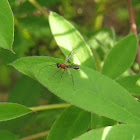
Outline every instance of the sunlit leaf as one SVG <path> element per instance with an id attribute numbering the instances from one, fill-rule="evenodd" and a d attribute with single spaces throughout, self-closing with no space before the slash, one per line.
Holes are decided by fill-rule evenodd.
<path id="1" fill-rule="evenodd" d="M 140 135 L 139 131 L 140 129 L 140 125 L 126 124 L 122 124 L 120 125 L 119 125 L 111 127 L 106 127 L 102 129 L 92 130 L 86 133 L 79 137 L 79 138 L 73 140 L 103 140 L 101 139 L 108 140 L 136 140 L 140 139 Z"/>
<path id="2" fill-rule="evenodd" d="M 93 61 L 93 55 L 88 45 L 84 40 L 83 38 L 78 31 L 74 28 L 72 24 L 59 15 L 53 12 L 51 12 L 49 16 L 49 21 L 52 33 L 54 36 L 57 43 L 62 51 L 66 56 L 69 55 L 72 50 L 76 49 L 77 51 L 76 55 L 74 57 L 72 62 L 74 63 L 83 65 L 89 67 L 93 69 L 97 69 L 95 67 L 94 59 Z"/>
<path id="3" fill-rule="evenodd" d="M 130 93 L 117 83 L 109 78 L 87 67 L 82 66 L 81 65 L 79 70 L 71 69 L 70 70 L 71 74 L 73 75 L 74 83 L 73 82 L 72 77 L 66 72 L 62 75 L 63 70 L 60 70 L 62 71 L 55 73 L 59 70 L 58 69 L 54 61 L 59 62 L 63 62 L 63 60 L 61 60 L 53 58 L 53 60 L 49 57 L 26 57 L 28 58 L 23 58 L 18 60 L 11 64 L 12 65 L 23 73 L 31 75 L 32 72 L 32 74 L 37 78 L 40 83 L 46 87 L 51 91 L 66 101 L 71 103 L 79 107 L 94 113 L 108 117 L 121 122 L 130 123 L 140 123 L 140 115 L 139 110 L 140 106 L 139 102 L 135 100 L 136 99 L 132 97 Z M 31 63 L 33 66 L 29 68 L 28 67 Z M 32 64 L 35 64 L 35 62 L 38 62 L 36 66 Z M 29 74 L 29 70 L 31 70 L 31 73 L 30 72 Z M 53 64 L 55 65 L 51 66 L 49 66 Z M 40 62 L 39 61 L 42 63 L 38 64 Z"/>

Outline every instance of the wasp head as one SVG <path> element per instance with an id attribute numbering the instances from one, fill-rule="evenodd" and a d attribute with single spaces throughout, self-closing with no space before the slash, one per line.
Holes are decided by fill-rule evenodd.
<path id="1" fill-rule="evenodd" d="M 60 66 L 60 63 L 57 63 L 57 68 L 61 67 Z"/>

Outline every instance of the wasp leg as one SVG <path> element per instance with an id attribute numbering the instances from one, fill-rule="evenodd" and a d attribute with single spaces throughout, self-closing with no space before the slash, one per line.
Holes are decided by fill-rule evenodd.
<path id="1" fill-rule="evenodd" d="M 61 68 L 53 74 L 48 80 L 49 80 L 55 76 L 55 74 L 61 70 Z"/>
<path id="2" fill-rule="evenodd" d="M 61 75 L 61 77 L 59 81 L 59 84 L 65 71 L 65 68 Z"/>
<path id="3" fill-rule="evenodd" d="M 72 78 L 73 86 L 74 91 L 75 89 L 74 84 L 74 80 L 73 76 L 68 69 L 66 69 L 68 73 Z"/>
<path id="4" fill-rule="evenodd" d="M 74 83 L 74 79 L 72 74 L 71 73 L 73 84 L 73 88 L 75 91 Z"/>
<path id="5" fill-rule="evenodd" d="M 37 77 L 38 80 L 39 76 L 39 75 L 42 69 L 44 69 L 46 67 L 55 65 L 57 64 L 53 64 L 51 65 L 43 66 L 39 71 Z"/>

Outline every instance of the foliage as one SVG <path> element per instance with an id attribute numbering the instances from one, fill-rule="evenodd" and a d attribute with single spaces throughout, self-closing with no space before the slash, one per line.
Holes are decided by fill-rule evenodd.
<path id="1" fill-rule="evenodd" d="M 125 32 L 121 31 L 121 23 L 119 26 L 118 22 L 122 23 L 128 19 L 127 8 L 121 7 L 112 13 L 117 15 L 109 20 L 116 20 L 114 28 L 103 27 L 103 23 L 110 25 L 107 21 L 103 19 L 103 14 L 107 13 L 112 7 L 121 5 L 123 1 L 119 3 L 110 3 L 106 0 L 102 1 L 95 1 L 90 3 L 83 1 L 68 0 L 64 1 L 52 0 L 47 1 L 39 0 L 8 0 L 1 0 L 0 3 L 0 32 L 0 52 L 1 56 L 0 67 L 0 102 L 0 130 L 0 138 L 7 140 L 14 140 L 31 135 L 28 139 L 33 139 L 34 136 L 40 140 L 46 139 L 49 140 L 69 140 L 76 139 L 80 140 L 101 139 L 121 139 L 125 140 L 132 139 L 140 139 L 139 129 L 140 125 L 140 115 L 139 111 L 140 105 L 139 101 L 140 89 L 139 78 L 136 59 L 137 49 L 137 39 L 134 34 L 130 34 L 123 36 Z M 72 69 L 66 70 L 58 67 L 58 63 L 63 63 L 65 58 L 69 57 L 72 52 L 73 57 L 69 58 L 65 65 L 75 66 L 79 65 L 79 69 Z M 83 8 L 87 7 L 92 9 L 95 5 L 95 15 L 85 14 L 91 11 Z M 140 6 L 137 1 L 132 3 L 135 8 L 139 10 Z M 107 10 L 105 8 L 105 4 L 113 4 Z M 5 99 L 1 100 L 3 91 Z M 139 27 L 139 17 L 136 20 Z M 71 23 L 65 19 L 71 19 Z M 84 39 L 80 33 L 83 33 Z M 126 26 L 127 33 L 129 32 Z M 120 18 L 121 11 L 123 11 Z M 47 138 L 48 131 L 50 131 Z M 63 108 L 67 108 L 65 111 Z"/>

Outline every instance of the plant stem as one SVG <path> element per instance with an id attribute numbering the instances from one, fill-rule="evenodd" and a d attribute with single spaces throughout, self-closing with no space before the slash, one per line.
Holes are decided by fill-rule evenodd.
<path id="1" fill-rule="evenodd" d="M 46 110 L 55 109 L 66 108 L 70 106 L 72 104 L 65 103 L 63 104 L 57 104 L 47 105 L 34 107 L 29 108 L 34 111 L 39 111 Z"/>
<path id="2" fill-rule="evenodd" d="M 137 39 L 137 59 L 139 67 L 139 73 L 140 71 L 140 53 L 139 42 L 138 38 L 137 29 L 134 18 L 133 14 L 132 3 L 131 5 L 131 0 L 126 0 L 128 8 L 129 15 L 130 21 L 132 32 L 136 35 Z"/>
<path id="3" fill-rule="evenodd" d="M 41 7 L 36 1 L 37 0 L 27 0 L 35 7 L 47 18 L 48 18 L 49 12 L 48 10 L 48 12 Z"/>
<path id="4" fill-rule="evenodd" d="M 47 131 L 39 133 L 29 136 L 19 139 L 20 140 L 31 140 L 36 139 L 41 137 L 46 136 L 49 134 L 49 131 Z"/>

